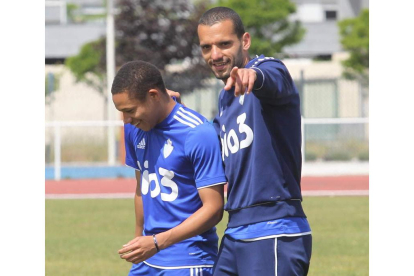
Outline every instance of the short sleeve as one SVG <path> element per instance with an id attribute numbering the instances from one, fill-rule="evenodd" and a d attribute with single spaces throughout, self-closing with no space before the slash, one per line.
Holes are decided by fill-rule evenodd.
<path id="1" fill-rule="evenodd" d="M 216 132 L 211 124 L 207 122 L 198 126 L 190 131 L 186 137 L 185 150 L 186 155 L 190 160 L 193 165 L 194 171 L 194 176 L 197 188 L 201 188 L 226 183 L 226 176 L 225 178 L 223 163 L 221 155 L 219 139 Z"/>
<path id="2" fill-rule="evenodd" d="M 137 160 L 135 150 L 134 141 L 133 136 L 135 132 L 134 131 L 133 126 L 129 124 L 125 124 L 124 127 L 124 138 L 126 155 L 125 162 L 126 165 L 136 169 L 139 170 L 137 163 Z"/>

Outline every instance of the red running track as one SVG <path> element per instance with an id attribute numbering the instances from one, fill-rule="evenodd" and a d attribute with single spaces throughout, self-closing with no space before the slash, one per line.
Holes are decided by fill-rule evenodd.
<path id="1" fill-rule="evenodd" d="M 80 179 L 53 181 L 55 180 L 46 180 L 45 190 L 46 198 L 125 198 L 132 197 L 136 184 L 135 179 L 131 178 L 126 178 L 122 179 Z M 304 196 L 327 196 L 350 195 L 368 195 L 369 187 L 369 175 L 360 175 L 358 176 L 321 176 L 317 177 L 311 176 L 302 177 L 302 192 Z"/>

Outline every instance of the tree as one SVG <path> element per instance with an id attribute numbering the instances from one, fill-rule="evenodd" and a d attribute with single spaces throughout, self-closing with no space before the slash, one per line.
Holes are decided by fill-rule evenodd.
<path id="1" fill-rule="evenodd" d="M 202 3 L 195 5 L 190 0 L 119 0 L 116 6 L 118 13 L 115 18 L 116 62 L 117 67 L 129 61 L 140 59 L 156 65 L 163 73 L 167 88 L 185 93 L 199 87 L 202 80 L 211 74 L 208 69 L 201 65 L 201 54 L 196 40 L 198 19 L 206 9 L 206 5 Z M 81 51 L 77 56 L 67 59 L 66 65 L 71 69 L 78 81 L 83 81 L 103 92 L 105 83 L 106 61 L 105 39 L 101 38 L 97 41 L 84 45 Z M 166 70 L 167 65 L 182 64 L 184 60 L 186 65 L 170 72 Z"/>
<path id="2" fill-rule="evenodd" d="M 206 10 L 207 6 L 205 1 L 194 4 L 187 0 L 120 0 L 119 3 L 120 12 L 116 19 L 115 23 L 117 32 L 116 64 L 121 65 L 126 62 L 136 59 L 147 61 L 157 66 L 163 73 L 166 86 L 170 89 L 186 93 L 202 86 L 202 80 L 211 75 L 211 72 L 205 67 L 201 58 L 201 53 L 197 41 L 197 29 L 198 21 L 201 16 Z M 183 64 L 183 60 L 185 65 L 177 70 L 166 70 L 166 65 Z"/>
<path id="3" fill-rule="evenodd" d="M 253 54 L 263 54 L 266 56 L 276 56 L 282 53 L 285 46 L 296 44 L 301 41 L 305 33 L 304 29 L 299 21 L 291 21 L 287 18 L 296 11 L 296 6 L 288 0 L 219 0 L 217 6 L 225 6 L 234 9 L 241 17 L 246 29 L 252 36 L 252 44 L 249 51 Z"/>
<path id="4" fill-rule="evenodd" d="M 351 79 L 357 79 L 361 81 L 364 86 L 368 86 L 369 82 L 369 9 L 363 9 L 357 18 L 345 19 L 339 22 L 338 25 L 340 29 L 341 41 L 342 47 L 346 50 L 350 52 L 349 58 L 342 63 L 345 68 L 344 73 L 344 77 Z"/>
<path id="5" fill-rule="evenodd" d="M 78 55 L 70 57 L 65 60 L 65 65 L 71 70 L 75 77 L 77 81 L 81 81 L 84 82 L 95 89 L 99 92 L 103 94 L 105 90 L 106 84 L 106 67 L 105 63 L 106 59 L 105 54 L 105 38 L 98 39 L 100 40 L 87 43 L 82 46 L 80 51 Z"/>

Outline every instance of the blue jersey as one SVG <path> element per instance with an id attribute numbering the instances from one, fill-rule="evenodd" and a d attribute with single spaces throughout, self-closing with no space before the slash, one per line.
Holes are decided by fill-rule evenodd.
<path id="1" fill-rule="evenodd" d="M 261 56 L 250 61 L 245 68 L 252 68 L 257 72 L 257 76 L 252 93 L 239 97 L 234 97 L 234 88 L 228 91 L 222 90 L 219 99 L 219 113 L 214 120 L 214 125 L 222 143 L 222 155 L 225 165 L 226 176 L 228 180 L 227 201 L 225 208 L 229 213 L 229 222 L 228 227 L 232 228 L 255 223 L 290 217 L 306 217 L 303 211 L 301 203 L 302 198 L 300 185 L 301 173 L 301 122 L 299 94 L 285 65 L 279 60 Z"/>
<path id="2" fill-rule="evenodd" d="M 144 216 L 144 235 L 151 235 L 166 231 L 178 225 L 199 209 L 203 205 L 197 190 L 213 185 L 224 184 L 226 180 L 220 153 L 220 144 L 213 126 L 201 115 L 177 103 L 168 117 L 148 132 L 143 131 L 130 124 L 125 124 L 126 164 L 141 172 L 141 188 Z M 175 244 L 161 251 L 145 261 L 150 265 L 166 267 L 175 267 L 201 265 L 212 265 L 216 257 L 218 238 L 214 227 L 206 232 Z"/>

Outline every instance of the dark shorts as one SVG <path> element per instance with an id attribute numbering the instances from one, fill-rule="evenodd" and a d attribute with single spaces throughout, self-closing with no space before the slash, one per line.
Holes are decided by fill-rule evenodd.
<path id="1" fill-rule="evenodd" d="M 226 235 L 222 239 L 219 251 L 218 260 L 214 268 L 214 276 L 230 275 L 251 276 L 303 276 L 307 275 L 310 263 L 312 243 L 312 235 L 308 235 L 292 237 L 280 237 L 246 242 L 246 241 L 235 240 Z"/>
<path id="2" fill-rule="evenodd" d="M 196 267 L 174 268 L 162 268 L 150 266 L 143 262 L 138 264 L 133 264 L 133 265 L 128 275 L 129 276 L 145 275 L 148 276 L 211 276 L 213 268 L 211 267 Z"/>

